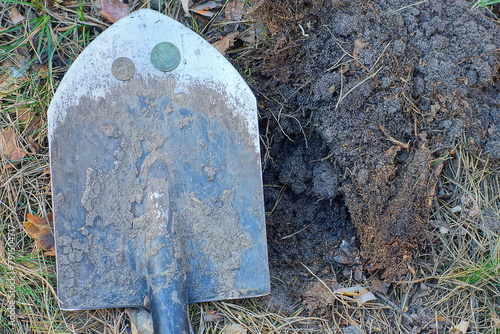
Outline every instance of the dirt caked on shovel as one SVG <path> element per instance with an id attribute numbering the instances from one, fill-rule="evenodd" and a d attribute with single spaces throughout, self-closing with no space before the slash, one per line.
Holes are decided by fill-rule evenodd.
<path id="1" fill-rule="evenodd" d="M 187 304 L 195 302 L 260 296 L 269 293 L 269 276 L 267 258 L 256 102 L 248 86 L 228 61 L 198 35 L 170 18 L 150 10 L 139 10 L 122 19 L 105 31 L 81 53 L 64 77 L 49 108 L 49 132 L 57 263 L 58 295 L 62 309 L 73 310 L 119 307 L 142 307 L 148 297 L 156 333 L 188 333 Z"/>

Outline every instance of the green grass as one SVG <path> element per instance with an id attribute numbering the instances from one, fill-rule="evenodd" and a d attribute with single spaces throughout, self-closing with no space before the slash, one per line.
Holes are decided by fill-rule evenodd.
<path id="1" fill-rule="evenodd" d="M 474 264 L 473 268 L 467 270 L 461 273 L 460 280 L 468 284 L 472 285 L 483 286 L 491 281 L 495 282 L 494 281 L 500 277 L 500 261 L 497 257 L 492 257 L 485 262 L 478 264 Z"/>
<path id="2" fill-rule="evenodd" d="M 474 5 L 473 9 L 474 8 L 476 8 L 480 6 L 485 7 L 491 6 L 500 3 L 500 0 L 478 0 Z"/>

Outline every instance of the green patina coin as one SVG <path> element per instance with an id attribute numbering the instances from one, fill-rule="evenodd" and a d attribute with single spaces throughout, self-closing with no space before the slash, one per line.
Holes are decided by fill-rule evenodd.
<path id="1" fill-rule="evenodd" d="M 159 70 L 165 72 L 174 70 L 179 64 L 181 59 L 180 52 L 178 48 L 174 44 L 167 42 L 163 42 L 156 45 L 153 49 L 151 53 L 151 61 L 154 67 Z"/>

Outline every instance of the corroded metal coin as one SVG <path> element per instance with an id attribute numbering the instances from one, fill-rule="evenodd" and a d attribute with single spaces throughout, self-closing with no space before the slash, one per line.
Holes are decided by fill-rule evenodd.
<path id="1" fill-rule="evenodd" d="M 115 60 L 112 65 L 112 73 L 115 77 L 116 78 L 123 81 L 129 80 L 135 73 L 135 66 L 132 61 L 128 58 L 124 57 L 120 57 Z"/>
<path id="2" fill-rule="evenodd" d="M 178 48 L 173 44 L 168 42 L 164 42 L 156 45 L 153 49 L 151 53 L 151 61 L 154 67 L 159 70 L 165 72 L 174 70 L 179 64 L 181 59 L 180 52 Z"/>

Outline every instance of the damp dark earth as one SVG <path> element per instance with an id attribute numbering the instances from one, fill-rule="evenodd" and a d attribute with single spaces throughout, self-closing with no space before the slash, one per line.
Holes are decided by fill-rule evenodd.
<path id="1" fill-rule="evenodd" d="M 354 278 L 360 283 L 374 276 L 387 281 L 396 279 L 407 272 L 412 259 L 426 246 L 431 206 L 440 190 L 437 181 L 444 159 L 455 154 L 453 148 L 464 132 L 468 132 L 467 148 L 473 152 L 482 152 L 491 162 L 500 160 L 500 86 L 498 81 L 500 28 L 492 13 L 482 10 L 471 10 L 471 3 L 435 1 L 414 3 L 407 1 L 286 1 L 281 4 L 259 3 L 252 15 L 268 29 L 257 29 L 269 43 L 237 64 L 252 72 L 250 84 L 258 99 L 268 242 L 273 290 L 268 302 L 278 308 L 291 310 L 306 297 L 312 272 L 321 277 Z"/>

